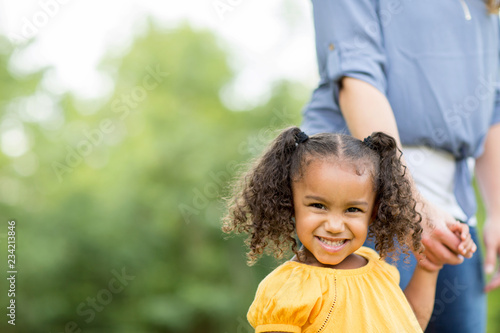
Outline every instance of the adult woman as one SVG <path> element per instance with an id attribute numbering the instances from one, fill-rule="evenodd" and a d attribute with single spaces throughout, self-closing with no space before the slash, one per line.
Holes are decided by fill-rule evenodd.
<path id="1" fill-rule="evenodd" d="M 499 80 L 499 33 L 498 6 L 479 0 L 415 1 L 407 0 L 337 0 L 333 1 L 313 0 L 317 51 L 320 82 L 304 112 L 303 130 L 309 134 L 321 132 L 349 132 L 360 139 L 375 131 L 383 131 L 400 140 L 409 167 L 418 189 L 422 195 L 420 207 L 424 220 L 426 255 L 425 263 L 429 270 L 448 263 L 440 273 L 433 317 L 426 332 L 482 332 L 485 328 L 485 297 L 480 254 L 476 254 L 473 259 L 464 261 L 451 234 L 445 228 L 446 222 L 457 219 L 468 223 L 475 238 L 475 197 L 471 182 L 472 164 L 476 163 L 476 174 L 488 212 L 488 221 L 485 226 L 486 268 L 491 271 L 500 247 L 500 149 L 494 147 L 500 140 L 500 94 L 496 85 Z M 400 269 L 402 288 L 407 282 L 412 270 Z M 488 290 L 500 286 L 500 273 L 487 286 Z"/>

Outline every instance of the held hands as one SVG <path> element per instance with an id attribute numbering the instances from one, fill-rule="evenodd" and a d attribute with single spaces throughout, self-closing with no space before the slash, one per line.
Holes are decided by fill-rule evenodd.
<path id="1" fill-rule="evenodd" d="M 443 264 L 459 264 L 463 261 L 463 257 L 470 258 L 477 249 L 477 247 L 472 240 L 470 235 L 468 226 L 454 220 L 452 216 L 441 210 L 427 202 L 421 205 L 422 223 L 423 231 L 422 238 L 422 242 L 425 247 L 424 255 L 417 255 L 421 267 L 429 271 L 439 270 Z M 500 265 L 495 269 L 500 253 L 500 217 L 496 218 L 490 217 L 485 223 L 483 230 L 483 236 L 486 250 L 485 261 L 485 273 L 494 275 L 484 289 L 486 293 L 500 287 Z"/>
<path id="2" fill-rule="evenodd" d="M 455 223 L 447 225 L 448 227 L 461 241 L 458 247 L 459 252 L 466 258 L 471 258 L 476 251 L 477 250 L 477 246 L 472 239 L 469 231 L 469 227 L 467 224 L 456 221 Z"/>
<path id="3" fill-rule="evenodd" d="M 423 255 L 416 255 L 419 260 L 419 265 L 425 269 L 431 271 L 439 270 L 445 264 L 449 264 L 456 265 L 462 263 L 465 257 L 470 258 L 477 248 L 470 236 L 468 225 L 457 222 L 451 215 L 436 207 L 430 203 L 423 200 L 418 203 L 418 208 L 422 216 L 422 220 L 421 224 L 423 229 L 422 238 L 422 244 L 426 247 Z"/>

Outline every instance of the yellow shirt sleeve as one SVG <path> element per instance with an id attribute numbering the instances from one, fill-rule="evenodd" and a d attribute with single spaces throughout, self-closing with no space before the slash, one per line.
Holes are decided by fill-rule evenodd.
<path id="1" fill-rule="evenodd" d="M 254 300 L 247 314 L 247 319 L 257 332 L 268 332 L 275 331 L 300 333 L 303 326 L 307 323 L 312 323 L 319 313 L 322 305 L 322 296 L 320 283 L 316 277 L 312 275 L 306 270 L 291 266 L 285 263 L 270 274 L 260 283 Z"/>

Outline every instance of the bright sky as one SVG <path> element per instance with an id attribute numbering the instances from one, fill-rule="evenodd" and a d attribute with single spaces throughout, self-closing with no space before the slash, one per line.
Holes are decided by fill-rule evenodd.
<path id="1" fill-rule="evenodd" d="M 196 27 L 204 27 L 213 30 L 227 42 L 234 57 L 232 64 L 242 72 L 226 94 L 238 96 L 237 102 L 228 97 L 225 102 L 236 109 L 255 104 L 267 97 L 266 93 L 272 81 L 281 78 L 299 80 L 313 88 L 317 81 L 317 75 L 311 5 L 308 0 L 293 1 L 281 0 L 186 0 L 182 1 L 140 0 L 87 0 L 83 1 L 69 0 L 0 0 L 0 31 L 16 44 L 23 44 L 30 38 L 34 38 L 34 42 L 26 52 L 18 55 L 12 65 L 18 71 L 29 71 L 48 65 L 55 67 L 43 84 L 55 93 L 71 90 L 82 98 L 101 97 L 112 90 L 112 82 L 96 70 L 102 56 L 109 50 L 125 50 L 134 35 L 143 31 L 145 17 L 150 14 L 160 26 L 173 27 L 186 20 Z M 292 22 L 293 30 L 288 28 L 286 22 Z M 288 5 L 285 11 L 284 2 Z"/>

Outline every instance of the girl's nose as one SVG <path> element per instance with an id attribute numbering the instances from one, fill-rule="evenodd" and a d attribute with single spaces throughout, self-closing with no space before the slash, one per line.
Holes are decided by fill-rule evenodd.
<path id="1" fill-rule="evenodd" d="M 324 227 L 327 232 L 334 234 L 342 233 L 345 229 L 345 224 L 342 218 L 337 216 L 330 216 L 325 223 Z"/>

